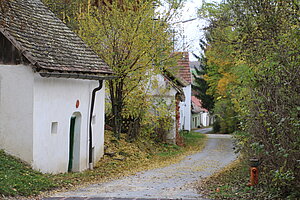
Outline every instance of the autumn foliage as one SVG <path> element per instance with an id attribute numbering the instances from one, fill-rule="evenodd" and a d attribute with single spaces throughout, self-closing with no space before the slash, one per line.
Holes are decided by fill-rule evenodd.
<path id="1" fill-rule="evenodd" d="M 232 132 L 236 129 L 237 146 L 246 159 L 256 157 L 262 162 L 260 168 L 264 174 L 261 178 L 261 188 L 269 192 L 269 199 L 299 199 L 300 171 L 299 165 L 300 157 L 300 144 L 299 140 L 300 124 L 300 53 L 300 18 L 299 2 L 290 0 L 284 1 L 264 1 L 230 0 L 220 4 L 205 4 L 200 11 L 200 16 L 208 18 L 210 23 L 206 30 L 206 39 L 208 43 L 206 52 L 207 64 L 207 73 L 205 77 L 210 87 L 209 93 L 214 95 L 216 102 L 214 112 L 218 117 L 222 132 Z"/>

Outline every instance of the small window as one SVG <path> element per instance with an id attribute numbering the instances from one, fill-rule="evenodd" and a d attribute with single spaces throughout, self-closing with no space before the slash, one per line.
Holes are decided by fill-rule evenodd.
<path id="1" fill-rule="evenodd" d="M 52 122 L 51 127 L 51 134 L 57 134 L 58 130 L 58 122 Z"/>
<path id="2" fill-rule="evenodd" d="M 92 121 L 93 126 L 96 122 L 96 115 L 93 115 L 92 120 Z"/>

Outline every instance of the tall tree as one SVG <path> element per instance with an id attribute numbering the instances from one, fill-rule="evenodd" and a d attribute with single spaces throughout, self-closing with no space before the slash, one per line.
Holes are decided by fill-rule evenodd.
<path id="1" fill-rule="evenodd" d="M 239 146 L 246 157 L 256 157 L 263 161 L 262 169 L 266 175 L 261 178 L 265 181 L 261 186 L 277 198 L 281 199 L 298 197 L 300 174 L 299 162 L 300 140 L 299 134 L 300 114 L 300 86 L 300 72 L 299 68 L 300 62 L 300 8 L 299 1 L 289 0 L 284 1 L 260 0 L 253 1 L 247 0 L 229 0 L 219 5 L 211 4 L 205 4 L 202 14 L 210 18 L 209 34 L 209 49 L 206 54 L 209 66 L 208 71 L 208 80 L 216 99 L 221 100 L 225 97 L 232 102 L 241 122 L 240 129 L 237 135 Z"/>
<path id="2" fill-rule="evenodd" d="M 204 78 L 204 77 L 207 73 L 207 60 L 205 56 L 206 44 L 206 42 L 202 40 L 200 40 L 200 44 L 199 44 L 203 52 L 199 56 L 194 54 L 194 56 L 198 59 L 199 63 L 200 63 L 199 68 L 195 68 L 195 73 L 193 73 L 194 81 L 192 87 L 196 94 L 194 95 L 201 100 L 202 104 L 203 107 L 212 112 L 214 105 L 214 99 L 212 95 L 208 94 L 207 94 L 209 87 L 209 86 L 207 82 Z"/>
<path id="3" fill-rule="evenodd" d="M 234 49 L 232 44 L 236 38 L 236 34 L 232 26 L 230 19 L 230 14 L 220 11 L 224 10 L 228 10 L 228 6 L 224 5 L 204 4 L 204 8 L 200 11 L 202 16 L 209 17 L 210 25 L 206 28 L 205 39 L 207 42 L 204 53 L 205 57 L 205 67 L 206 73 L 203 78 L 207 82 L 208 86 L 206 93 L 212 97 L 214 102 L 214 107 L 213 111 L 217 119 L 214 126 L 216 132 L 229 133 L 236 131 L 238 121 L 236 109 L 236 106 L 233 101 L 238 93 L 235 93 L 234 90 L 238 89 L 237 76 L 235 70 L 235 64 L 236 58 L 234 55 Z M 204 46 L 202 42 L 201 46 Z"/>
<path id="4" fill-rule="evenodd" d="M 172 48 L 171 33 L 169 30 L 171 11 L 165 15 L 161 15 L 159 19 L 152 1 L 141 1 L 123 0 L 121 5 L 118 1 L 107 1 L 99 7 L 95 7 L 86 12 L 79 15 L 79 33 L 81 36 L 115 72 L 118 78 L 110 81 L 108 85 L 110 95 L 112 119 L 115 136 L 119 138 L 122 128 L 122 122 L 124 117 L 129 115 L 134 116 L 141 114 L 146 97 L 144 94 L 146 90 L 149 79 L 153 74 L 161 73 L 161 69 L 166 69 L 172 62 Z M 182 1 L 172 1 L 173 6 L 169 7 L 173 10 L 178 9 Z"/>
<path id="5" fill-rule="evenodd" d="M 239 43 L 236 47 L 247 64 L 255 73 L 251 90 L 253 100 L 250 106 L 251 111 L 247 121 L 247 131 L 252 134 L 247 138 L 250 144 L 245 144 L 244 149 L 254 154 L 258 157 L 264 160 L 265 170 L 269 176 L 270 190 L 281 195 L 287 195 L 298 189 L 299 190 L 300 171 L 299 164 L 300 156 L 296 152 L 300 152 L 300 145 L 299 126 L 300 118 L 299 114 L 300 90 L 300 72 L 299 68 L 300 62 L 300 9 L 300 5 L 299 1 L 290 0 L 282 1 L 259 1 L 231 0 L 229 2 L 239 35 Z"/>
<path id="6" fill-rule="evenodd" d="M 78 23 L 76 18 L 78 14 L 84 12 L 87 8 L 88 10 L 88 5 L 90 5 L 95 1 L 93 0 L 42 0 L 50 9 L 50 10 L 56 14 L 58 18 L 59 18 L 71 28 L 74 30 L 78 30 Z"/>

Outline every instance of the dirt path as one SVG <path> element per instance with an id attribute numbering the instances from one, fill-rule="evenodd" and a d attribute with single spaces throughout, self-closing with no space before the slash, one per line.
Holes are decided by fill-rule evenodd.
<path id="1" fill-rule="evenodd" d="M 208 134 L 208 140 L 205 149 L 201 152 L 188 156 L 180 162 L 167 167 L 141 172 L 134 175 L 110 182 L 99 184 L 90 185 L 90 186 L 73 191 L 55 194 L 54 197 L 103 197 L 126 198 L 158 198 L 181 199 L 201 199 L 201 197 L 194 188 L 194 183 L 200 179 L 209 176 L 237 158 L 233 151 L 232 146 L 232 141 L 230 135 L 214 135 Z"/>

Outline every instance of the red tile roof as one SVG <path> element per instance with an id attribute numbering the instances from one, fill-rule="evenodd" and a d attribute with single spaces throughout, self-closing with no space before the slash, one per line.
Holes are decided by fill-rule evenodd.
<path id="1" fill-rule="evenodd" d="M 192 96 L 191 99 L 194 104 L 199 107 L 203 107 L 202 106 L 201 100 L 200 100 L 194 96 Z"/>
<path id="2" fill-rule="evenodd" d="M 192 78 L 190 68 L 189 53 L 187 52 L 177 52 L 175 53 L 180 55 L 180 57 L 178 61 L 177 61 L 179 68 L 178 75 L 183 79 L 190 84 L 192 83 Z"/>
<path id="3" fill-rule="evenodd" d="M 202 107 L 202 103 L 201 100 L 200 100 L 194 96 L 192 96 L 191 99 L 192 102 L 197 108 L 198 109 L 194 108 L 196 110 L 200 110 L 206 112 L 208 112 L 208 110 Z"/>

